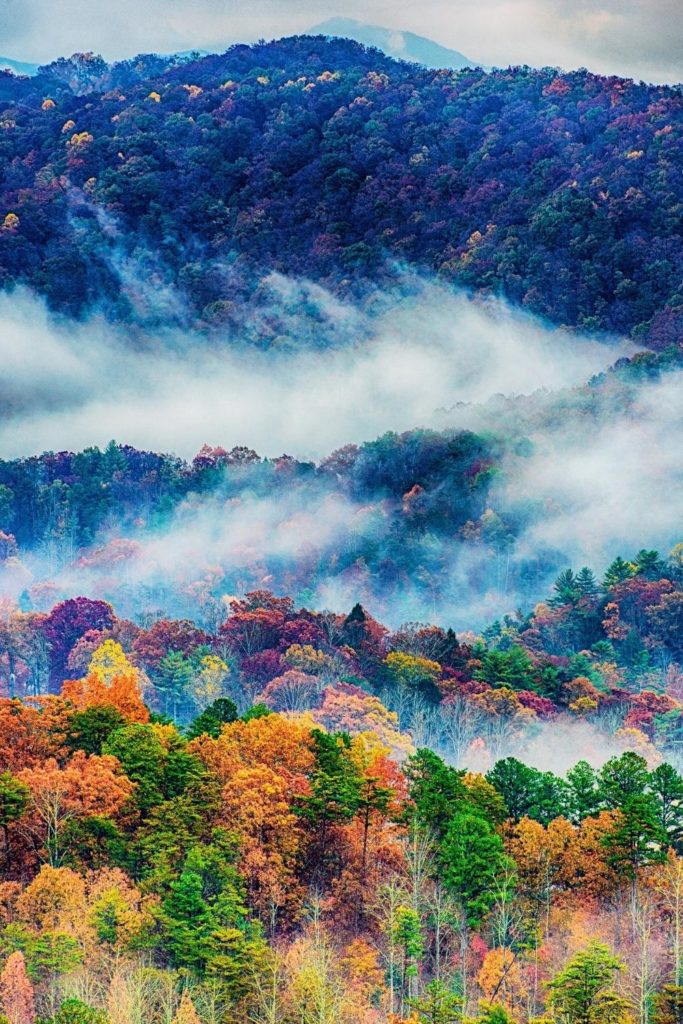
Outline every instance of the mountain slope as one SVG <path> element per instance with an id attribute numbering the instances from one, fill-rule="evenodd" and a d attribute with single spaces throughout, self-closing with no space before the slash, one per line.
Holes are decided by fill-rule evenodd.
<path id="1" fill-rule="evenodd" d="M 434 272 L 459 285 L 500 293 L 558 324 L 631 334 L 658 348 L 677 340 L 683 320 L 683 99 L 680 90 L 576 72 L 560 76 L 554 69 L 436 72 L 399 62 L 348 40 L 296 37 L 181 63 L 152 56 L 109 67 L 90 55 L 77 62 L 56 62 L 31 80 L 0 75 L 3 128 L 0 145 L 0 287 L 24 282 L 44 295 L 53 308 L 78 317 L 97 309 L 116 319 L 238 329 L 244 301 L 257 302 L 261 277 L 272 271 L 308 277 L 342 293 L 391 279 L 396 262 Z"/>
<path id="2" fill-rule="evenodd" d="M 392 30 L 379 26 L 369 25 L 351 18 L 334 17 L 314 26 L 310 30 L 310 34 L 352 39 L 368 47 L 374 47 L 397 59 L 415 62 L 434 69 L 444 68 L 459 69 L 478 65 L 458 51 L 447 48 L 429 39 L 409 32 Z"/>
<path id="3" fill-rule="evenodd" d="M 8 70 L 17 75 L 33 76 L 38 72 L 38 65 L 34 63 L 19 61 L 0 56 L 0 71 L 4 70 Z"/>

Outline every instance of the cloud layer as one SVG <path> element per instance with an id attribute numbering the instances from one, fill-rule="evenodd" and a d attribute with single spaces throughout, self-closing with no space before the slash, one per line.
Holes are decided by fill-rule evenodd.
<path id="1" fill-rule="evenodd" d="M 326 314 L 319 331 L 321 344 L 330 336 L 332 348 L 298 344 L 296 316 L 287 318 L 289 336 L 280 352 L 259 353 L 236 345 L 210 345 L 203 339 L 168 335 L 131 347 L 123 334 L 97 322 L 59 327 L 51 322 L 43 306 L 29 294 L 0 295 L 0 400 L 4 412 L 0 420 L 0 456 L 5 458 L 116 441 L 191 457 L 204 442 L 224 445 L 247 444 L 268 457 L 287 453 L 316 460 L 343 444 L 371 439 L 385 431 L 440 424 L 439 408 L 459 402 L 484 402 L 495 393 L 516 394 L 580 383 L 632 349 L 627 343 L 608 345 L 548 327 L 497 302 L 477 303 L 437 284 L 420 282 L 404 293 L 385 296 L 364 311 L 342 304 L 318 288 L 317 301 Z M 298 284 L 277 279 L 272 289 L 274 306 L 290 299 Z M 339 324 L 349 324 L 358 340 L 355 344 L 340 339 Z"/>

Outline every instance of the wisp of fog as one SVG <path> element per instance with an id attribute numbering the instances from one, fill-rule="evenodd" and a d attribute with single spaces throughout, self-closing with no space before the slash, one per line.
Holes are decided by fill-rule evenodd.
<path id="1" fill-rule="evenodd" d="M 298 344 L 296 319 L 290 316 L 284 350 L 255 351 L 232 339 L 230 344 L 168 333 L 135 345 L 121 332 L 95 319 L 83 324 L 56 324 L 38 299 L 23 291 L 0 295 L 0 352 L 3 368 L 0 384 L 0 456 L 7 458 L 116 441 L 191 457 L 204 442 L 224 445 L 245 444 L 270 457 L 287 451 L 298 457 L 319 458 L 345 443 L 367 440 L 384 432 L 438 424 L 438 409 L 459 402 L 481 403 L 496 393 L 520 394 L 578 384 L 634 349 L 626 342 L 603 343 L 548 326 L 495 300 L 477 301 L 429 280 L 410 290 L 387 295 L 364 310 L 346 306 L 317 288 L 317 301 L 325 307 L 319 345 Z M 357 342 L 326 345 L 324 334 L 345 317 L 352 322 Z M 271 291 L 273 303 L 292 301 L 286 282 L 279 280 Z"/>

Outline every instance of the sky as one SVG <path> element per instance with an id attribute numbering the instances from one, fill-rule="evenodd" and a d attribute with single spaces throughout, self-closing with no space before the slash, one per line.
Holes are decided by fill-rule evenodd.
<path id="1" fill-rule="evenodd" d="M 277 37 L 306 31 L 310 27 L 331 16 L 353 17 L 368 23 L 428 36 L 484 65 L 528 64 L 534 66 L 587 67 L 597 72 L 668 83 L 683 81 L 683 2 L 675 0 L 476 0 L 346 0 L 180 0 L 67 0 L 0 0 L 0 55 L 18 60 L 42 62 L 77 51 L 99 51 L 109 60 L 125 58 L 140 52 L 168 52 L 198 48 L 220 51 L 233 42 Z"/>

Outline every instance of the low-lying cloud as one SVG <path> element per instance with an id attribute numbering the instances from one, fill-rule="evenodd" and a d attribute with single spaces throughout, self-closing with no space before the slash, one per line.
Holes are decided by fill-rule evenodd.
<path id="1" fill-rule="evenodd" d="M 255 494 L 249 490 L 188 497 L 162 526 L 152 529 L 144 522 L 124 534 L 116 525 L 97 538 L 92 550 L 54 559 L 44 551 L 23 552 L 24 567 L 5 573 L 0 590 L 15 597 L 26 587 L 43 583 L 41 606 L 78 592 L 110 598 L 129 616 L 151 605 L 166 613 L 194 615 L 197 589 L 216 595 L 263 587 L 293 593 L 314 607 L 346 608 L 359 599 L 392 626 L 408 619 L 431 620 L 465 630 L 543 598 L 557 569 L 590 563 L 597 571 L 618 554 L 629 555 L 645 545 L 667 550 L 681 538 L 680 510 L 683 505 L 683 371 L 627 388 L 580 388 L 587 379 L 633 349 L 627 342 L 607 344 L 549 327 L 502 303 L 472 299 L 432 281 L 418 281 L 360 305 L 345 303 L 304 283 L 276 278 L 270 281 L 271 313 L 288 326 L 275 351 L 171 333 L 135 340 L 97 320 L 83 325 L 54 324 L 39 301 L 25 292 L 0 296 L 1 379 L 0 456 L 5 458 L 116 441 L 191 457 L 204 442 L 223 446 L 248 445 L 264 455 L 318 460 L 342 445 L 420 426 L 493 432 L 509 442 L 489 500 L 515 541 L 507 549 L 445 536 L 409 534 L 411 573 L 386 586 L 363 562 L 362 552 L 391 535 L 382 500 L 363 506 L 321 477 Z M 309 319 L 298 343 L 297 296 L 305 296 Z M 310 342 L 311 302 L 321 335 Z M 525 563 L 543 564 L 528 585 Z M 256 324 L 268 310 L 253 311 Z"/>
<path id="2" fill-rule="evenodd" d="M 191 457 L 203 443 L 252 446 L 262 455 L 277 456 L 285 451 L 300 458 L 319 458 L 345 443 L 366 441 L 386 431 L 439 424 L 438 408 L 461 402 L 482 403 L 495 393 L 520 394 L 578 384 L 633 349 L 628 343 L 605 344 L 545 325 L 496 301 L 478 302 L 438 284 L 421 281 L 406 294 L 398 291 L 360 310 L 317 289 L 316 300 L 323 308 L 319 347 L 298 344 L 296 319 L 290 316 L 283 350 L 256 351 L 237 344 L 223 345 L 171 334 L 131 345 L 125 335 L 98 321 L 60 326 L 51 321 L 42 303 L 24 291 L 0 295 L 0 401 L 0 457 L 8 458 L 116 441 Z M 276 279 L 272 301 L 291 304 L 293 283 Z M 349 325 L 358 342 L 338 342 L 338 323 Z"/>

